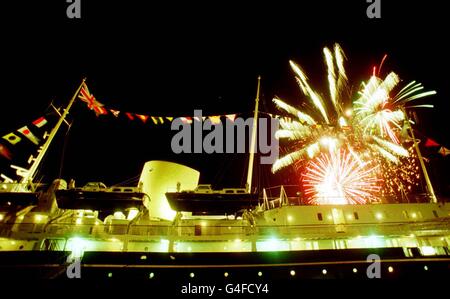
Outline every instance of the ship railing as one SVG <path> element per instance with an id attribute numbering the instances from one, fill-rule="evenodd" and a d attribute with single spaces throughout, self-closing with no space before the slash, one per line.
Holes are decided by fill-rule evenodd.
<path id="1" fill-rule="evenodd" d="M 61 237 L 70 236 L 88 236 L 94 238 L 102 238 L 114 236 L 145 238 L 172 237 L 194 237 L 216 236 L 225 239 L 240 236 L 294 236 L 341 235 L 344 230 L 347 234 L 360 235 L 369 234 L 374 231 L 373 223 L 349 224 L 343 224 L 337 225 L 333 224 L 307 225 L 268 225 L 260 226 L 238 225 L 233 226 L 219 225 L 202 226 L 198 225 L 173 226 L 164 224 L 158 225 L 133 225 L 127 230 L 126 225 L 90 224 L 58 223 L 47 225 L 43 223 L 0 223 L 0 237 L 30 239 L 45 236 Z M 446 221 L 435 221 L 426 223 L 406 222 L 378 223 L 376 230 L 377 234 L 419 234 L 423 235 L 448 234 L 450 223 Z"/>
<path id="2" fill-rule="evenodd" d="M 263 189 L 263 193 L 262 204 L 260 201 L 260 205 L 263 210 L 267 210 L 276 208 L 287 205 L 301 205 L 301 193 L 298 188 L 298 185 L 279 185 L 277 186 L 269 187 Z"/>
<path id="3" fill-rule="evenodd" d="M 259 204 L 262 210 L 269 210 L 278 208 L 289 205 L 308 205 L 310 204 L 299 189 L 298 185 L 279 185 L 277 186 L 269 187 L 263 189 L 262 199 Z M 379 201 L 373 202 L 374 204 L 381 203 L 426 203 L 430 202 L 430 195 L 426 193 L 415 193 L 400 197 L 392 196 L 380 196 Z M 338 196 L 324 196 L 320 198 L 323 202 L 327 202 L 331 204 L 335 202 L 342 202 L 343 198 Z"/>

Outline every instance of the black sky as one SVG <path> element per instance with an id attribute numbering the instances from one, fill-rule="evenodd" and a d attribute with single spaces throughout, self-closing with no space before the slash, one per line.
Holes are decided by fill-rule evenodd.
<path id="1" fill-rule="evenodd" d="M 9 1 L 1 6 L 2 49 L 0 56 L 1 92 L 0 129 L 4 135 L 42 115 L 52 99 L 58 105 L 66 104 L 82 78 L 86 76 L 89 87 L 99 101 L 110 107 L 137 113 L 172 115 L 192 114 L 194 109 L 203 109 L 204 113 L 251 113 L 258 75 L 262 76 L 262 110 L 277 112 L 271 103 L 272 96 L 277 95 L 294 104 L 302 97 L 288 64 L 290 58 L 303 66 L 315 87 L 326 93 L 325 71 L 322 60 L 322 48 L 338 41 L 345 50 L 348 60 L 346 65 L 351 81 L 356 83 L 367 78 L 373 65 L 377 65 L 385 53 L 389 55 L 383 70 L 397 72 L 404 81 L 417 80 L 427 88 L 437 90 L 438 95 L 429 99 L 437 107 L 429 111 L 419 112 L 419 131 L 450 148 L 448 117 L 450 111 L 448 79 L 449 61 L 447 57 L 449 17 L 442 1 L 382 1 L 382 19 L 367 19 L 365 0 L 341 1 L 270 1 L 266 3 L 241 1 L 164 1 L 160 3 L 143 1 L 82 1 L 82 18 L 78 20 L 66 18 L 66 1 Z M 187 164 L 202 170 L 202 181 L 219 183 L 224 176 L 233 184 L 241 184 L 241 175 L 226 175 L 243 171 L 245 157 L 237 155 L 170 155 L 170 139 L 173 134 L 168 127 L 157 127 L 107 119 L 98 119 L 78 101 L 72 112 L 74 124 L 67 140 L 62 173 L 64 178 L 74 177 L 80 182 L 101 180 L 113 184 L 139 174 L 143 162 L 156 159 L 167 159 Z M 49 179 L 58 174 L 64 140 L 62 134 L 45 167 Z M 436 157 L 435 177 L 444 185 L 448 184 L 448 159 Z M 266 175 L 267 179 L 289 182 L 289 173 L 276 176 Z"/>

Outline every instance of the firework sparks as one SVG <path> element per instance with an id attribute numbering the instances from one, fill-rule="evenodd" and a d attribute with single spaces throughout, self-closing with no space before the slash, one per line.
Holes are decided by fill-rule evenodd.
<path id="1" fill-rule="evenodd" d="M 405 129 L 408 125 L 404 108 L 423 107 L 433 107 L 429 105 L 409 105 L 413 101 L 436 93 L 432 91 L 423 92 L 423 86 L 415 81 L 408 84 L 395 95 L 391 96 L 401 79 L 392 71 L 383 80 L 374 74 L 361 88 L 356 101 L 351 102 L 349 93 L 343 92 L 349 90 L 344 65 L 345 56 L 340 46 L 336 44 L 333 51 L 324 47 L 324 59 L 327 70 L 329 97 L 326 102 L 321 94 L 312 88 L 304 71 L 294 61 L 289 61 L 299 87 L 312 105 L 313 111 L 302 111 L 275 97 L 273 101 L 277 107 L 294 116 L 292 120 L 280 119 L 281 129 L 276 132 L 276 138 L 290 141 L 291 149 L 273 164 L 272 171 L 276 172 L 285 167 L 295 165 L 300 174 L 303 188 L 310 203 L 319 204 L 347 204 L 375 202 L 382 196 L 400 191 L 404 193 L 410 191 L 419 178 L 416 158 L 411 148 L 407 150 L 402 144 L 409 139 Z M 397 180 L 390 179 L 389 174 L 394 170 L 400 174 Z"/>
<path id="2" fill-rule="evenodd" d="M 368 82 L 362 84 L 363 88 L 359 93 L 360 98 L 354 102 L 354 109 L 356 113 L 355 119 L 363 129 L 365 133 L 376 134 L 384 138 L 386 136 L 394 143 L 399 144 L 400 142 L 395 131 L 402 130 L 401 125 L 405 119 L 403 108 L 423 107 L 430 108 L 434 107 L 428 104 L 420 105 L 409 105 L 410 102 L 421 98 L 436 94 L 435 91 L 422 92 L 423 86 L 419 83 L 413 81 L 405 86 L 400 92 L 391 98 L 390 94 L 400 81 L 397 74 L 392 72 L 383 80 L 373 75 Z"/>
<path id="3" fill-rule="evenodd" d="M 368 163 L 361 162 L 353 157 L 353 155 L 345 151 L 332 151 L 328 154 L 323 154 L 308 163 L 303 178 L 303 187 L 305 191 L 305 195 L 310 203 L 315 204 L 361 204 L 378 201 L 378 198 L 373 195 L 380 191 L 380 180 L 376 176 L 378 165 L 372 165 Z"/>

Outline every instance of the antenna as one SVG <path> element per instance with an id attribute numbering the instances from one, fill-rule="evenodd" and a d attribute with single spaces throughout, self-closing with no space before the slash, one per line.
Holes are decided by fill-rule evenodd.
<path id="1" fill-rule="evenodd" d="M 260 89 L 260 84 L 261 76 L 258 76 L 257 92 L 255 102 L 255 106 L 253 119 L 252 134 L 251 139 L 250 152 L 248 168 L 246 187 L 246 191 L 250 193 L 251 193 L 252 181 L 253 170 L 254 158 L 256 144 L 256 140 L 258 117 L 259 99 Z"/>

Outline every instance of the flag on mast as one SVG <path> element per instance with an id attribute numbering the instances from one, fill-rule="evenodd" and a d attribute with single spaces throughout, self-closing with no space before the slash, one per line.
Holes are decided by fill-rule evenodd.
<path id="1" fill-rule="evenodd" d="M 6 135 L 2 137 L 2 138 L 6 140 L 12 144 L 14 145 L 15 144 L 21 141 L 21 138 L 13 133 L 10 133 Z"/>
<path id="2" fill-rule="evenodd" d="M 22 134 L 32 142 L 37 145 L 39 144 L 39 139 L 29 130 L 27 126 L 25 126 L 17 130 L 18 131 Z"/>
<path id="3" fill-rule="evenodd" d="M 43 117 L 41 117 L 39 118 L 31 123 L 33 123 L 33 125 L 34 125 L 39 128 L 40 128 L 46 124 L 47 122 L 47 120 Z"/>
<path id="4" fill-rule="evenodd" d="M 425 147 L 437 147 L 441 145 L 437 143 L 437 142 L 430 138 L 427 138 L 426 142 L 425 143 Z"/>
<path id="5" fill-rule="evenodd" d="M 130 119 L 128 120 L 134 120 L 134 115 L 133 117 L 132 113 L 128 112 L 125 112 L 126 116 Z"/>
<path id="6" fill-rule="evenodd" d="M 11 152 L 4 145 L 0 144 L 0 155 L 4 157 L 9 160 L 13 159 L 12 158 Z"/>
<path id="7" fill-rule="evenodd" d="M 120 111 L 116 110 L 110 109 L 111 113 L 116 117 L 118 117 L 120 113 Z"/>
<path id="8" fill-rule="evenodd" d="M 150 116 L 139 114 L 135 114 L 137 118 L 138 117 L 144 124 L 146 122 L 149 117 Z"/>
<path id="9" fill-rule="evenodd" d="M 443 146 L 442 145 L 438 152 L 442 155 L 445 156 L 450 155 L 450 149 L 448 149 Z"/>
<path id="10" fill-rule="evenodd" d="M 95 112 L 97 116 L 105 114 L 107 114 L 107 110 L 103 107 L 104 105 L 96 100 L 96 98 L 90 93 L 88 88 L 86 84 L 84 82 L 83 86 L 80 91 L 79 97 L 82 101 L 86 102 L 89 109 L 94 111 Z"/>

